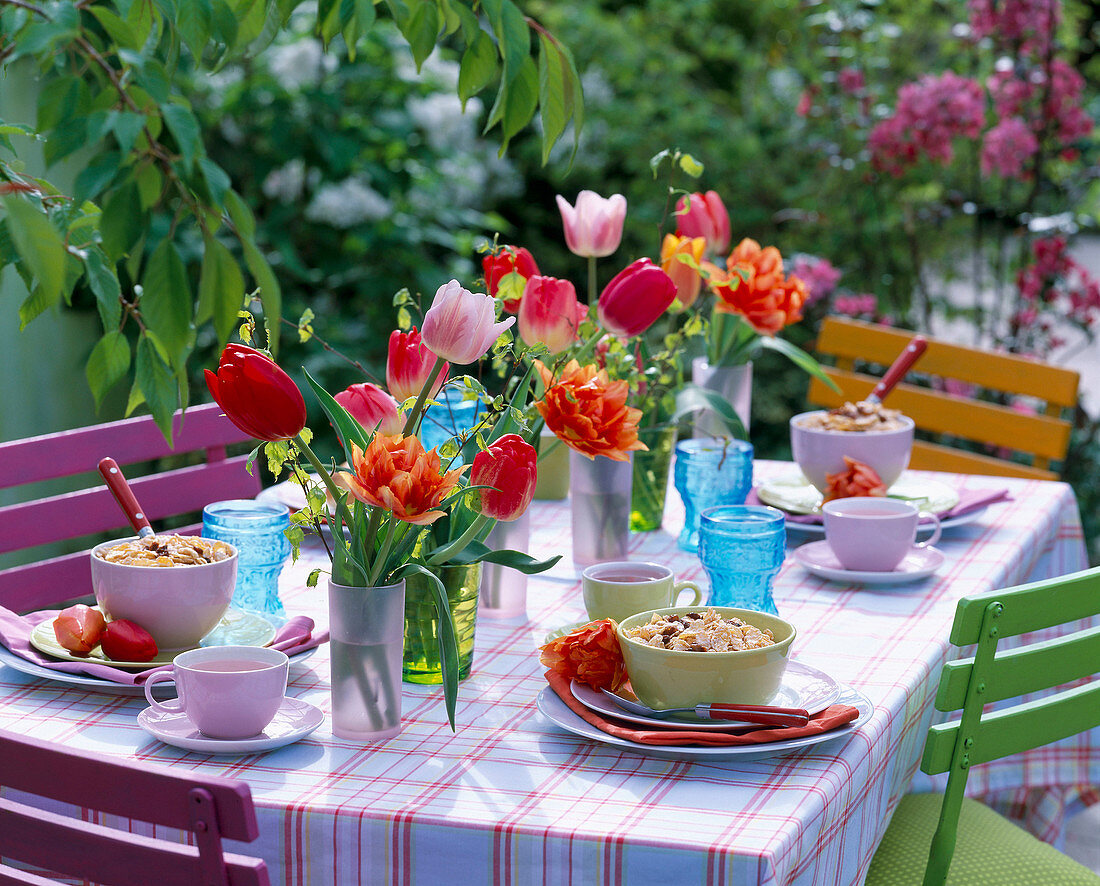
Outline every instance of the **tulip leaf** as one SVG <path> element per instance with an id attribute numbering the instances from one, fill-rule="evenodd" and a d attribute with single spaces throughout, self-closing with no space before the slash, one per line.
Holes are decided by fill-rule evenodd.
<path id="1" fill-rule="evenodd" d="M 739 439 L 747 439 L 748 435 L 742 422 L 730 403 L 717 392 L 694 384 L 687 384 L 676 392 L 672 420 L 676 421 L 685 416 L 704 409 L 712 410 L 733 436 Z"/>
<path id="2" fill-rule="evenodd" d="M 365 450 L 369 444 L 369 439 L 362 427 L 307 371 L 303 369 L 306 378 L 318 399 L 319 403 L 336 430 L 344 449 L 345 454 L 350 462 L 351 454 L 349 442 L 355 443 L 361 450 Z"/>
<path id="3" fill-rule="evenodd" d="M 837 395 L 842 393 L 839 387 L 824 371 L 820 365 L 812 356 L 789 341 L 777 337 L 763 336 L 760 340 L 760 347 L 765 348 L 781 353 L 799 368 L 828 385 Z"/>
<path id="4" fill-rule="evenodd" d="M 552 568 L 560 560 L 562 555 L 557 555 L 544 560 L 537 560 L 527 553 L 508 549 L 493 550 L 483 543 L 474 541 L 468 544 L 456 554 L 448 558 L 447 565 L 468 565 L 479 562 L 485 562 L 500 565 L 514 569 L 528 575 L 540 573 Z"/>
<path id="5" fill-rule="evenodd" d="M 447 593 L 439 577 L 420 563 L 412 562 L 406 564 L 392 575 L 396 578 L 404 578 L 412 574 L 419 574 L 429 578 L 428 585 L 432 589 L 439 627 L 438 649 L 442 675 L 445 702 L 449 724 L 454 732 L 456 728 L 455 719 L 458 685 L 459 657 L 457 638 Z"/>

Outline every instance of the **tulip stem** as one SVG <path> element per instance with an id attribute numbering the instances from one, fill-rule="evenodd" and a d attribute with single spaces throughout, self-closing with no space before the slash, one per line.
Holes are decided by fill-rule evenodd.
<path id="1" fill-rule="evenodd" d="M 408 436 L 415 432 L 417 420 L 423 411 L 429 393 L 446 361 L 443 357 L 436 356 L 436 363 L 428 375 L 402 431 L 402 436 Z"/>
<path id="2" fill-rule="evenodd" d="M 596 332 L 586 341 L 582 345 L 580 349 L 571 357 L 583 365 L 585 361 L 593 350 L 599 341 L 606 334 L 601 328 L 597 328 Z"/>
<path id="3" fill-rule="evenodd" d="M 588 304 L 593 306 L 597 301 L 597 297 L 596 293 L 597 285 L 597 260 L 595 256 L 588 256 Z"/>
<path id="4" fill-rule="evenodd" d="M 387 559 L 392 548 L 393 540 L 396 527 L 396 520 L 392 518 L 389 522 L 388 531 L 370 572 L 369 579 L 371 587 L 378 586 L 379 581 Z"/>
<path id="5" fill-rule="evenodd" d="M 495 519 L 484 514 L 478 514 L 468 528 L 459 538 L 436 549 L 425 560 L 430 565 L 437 566 L 445 564 L 450 557 L 459 552 L 479 536 L 486 526 L 492 523 Z"/>
<path id="6" fill-rule="evenodd" d="M 341 490 L 335 483 L 328 471 L 300 435 L 295 435 L 294 440 L 300 451 L 305 454 L 307 459 L 318 474 L 337 505 L 337 509 L 340 513 L 340 519 L 346 521 L 350 527 L 351 521 L 346 511 L 346 507 L 340 506 L 340 498 Z"/>

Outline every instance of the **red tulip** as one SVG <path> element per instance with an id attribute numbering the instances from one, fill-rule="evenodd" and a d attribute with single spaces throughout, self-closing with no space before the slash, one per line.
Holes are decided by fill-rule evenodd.
<path id="1" fill-rule="evenodd" d="M 334 395 L 334 399 L 368 431 L 379 430 L 385 434 L 397 434 L 402 430 L 403 420 L 398 411 L 399 404 L 393 397 L 377 385 L 368 382 L 353 384 L 343 391 Z"/>
<path id="2" fill-rule="evenodd" d="M 63 648 L 78 654 L 87 654 L 98 644 L 106 622 L 101 612 L 83 604 L 78 604 L 62 610 L 54 620 L 53 627 L 56 639 Z"/>
<path id="3" fill-rule="evenodd" d="M 506 434 L 475 456 L 472 467 L 470 485 L 492 487 L 480 490 L 480 503 L 474 506 L 483 514 L 501 521 L 514 521 L 526 511 L 532 500 L 537 479 L 537 452 L 532 446 L 516 434 Z"/>
<path id="4" fill-rule="evenodd" d="M 729 213 L 716 191 L 710 190 L 705 193 L 694 193 L 689 198 L 681 197 L 677 204 L 678 233 L 682 236 L 691 237 L 702 237 L 706 239 L 708 252 L 713 255 L 723 255 L 729 248 L 731 239 Z"/>
<path id="5" fill-rule="evenodd" d="M 670 276 L 646 257 L 635 261 L 614 277 L 600 295 L 598 302 L 598 317 L 600 325 L 607 331 L 618 337 L 630 337 L 640 334 L 650 327 L 671 305 L 677 294 L 676 285 Z"/>
<path id="6" fill-rule="evenodd" d="M 107 623 L 101 637 L 101 645 L 104 652 L 111 660 L 141 662 L 152 660 L 158 653 L 158 648 L 152 636 L 143 628 L 129 620 L 119 619 Z"/>
<path id="7" fill-rule="evenodd" d="M 482 264 L 489 296 L 502 297 L 504 309 L 510 313 L 518 313 L 525 284 L 529 278 L 539 274 L 539 270 L 530 252 L 526 248 L 505 245 L 496 254 L 488 253 L 483 257 Z"/>
<path id="8" fill-rule="evenodd" d="M 306 408 L 303 396 L 289 376 L 271 359 L 261 352 L 241 344 L 229 343 L 224 349 L 217 373 L 205 369 L 206 381 L 211 394 L 230 420 L 244 432 L 257 439 L 271 442 L 288 440 L 296 436 L 306 425 Z"/>
<path id="9" fill-rule="evenodd" d="M 398 403 L 419 395 L 435 363 L 436 357 L 423 343 L 416 326 L 406 333 L 396 329 L 392 332 L 389 339 L 386 375 L 387 387 Z M 450 365 L 445 364 L 440 371 L 433 387 L 427 396 L 434 397 L 447 379 Z"/>
<path id="10" fill-rule="evenodd" d="M 573 284 L 566 280 L 543 276 L 533 276 L 527 281 L 518 315 L 518 330 L 523 341 L 529 345 L 544 343 L 553 354 L 560 353 L 577 341 L 579 325 L 587 315 L 587 309 L 578 302 Z"/>

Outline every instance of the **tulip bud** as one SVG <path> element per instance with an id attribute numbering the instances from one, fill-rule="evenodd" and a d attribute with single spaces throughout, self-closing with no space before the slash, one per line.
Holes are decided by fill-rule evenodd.
<path id="1" fill-rule="evenodd" d="M 638 335 L 650 327 L 669 307 L 676 296 L 676 285 L 668 274 L 655 265 L 646 257 L 634 262 L 614 277 L 600 295 L 598 303 L 598 317 L 600 325 L 611 334 L 622 338 Z"/>
<path id="2" fill-rule="evenodd" d="M 456 364 L 467 364 L 475 362 L 486 353 L 503 331 L 515 323 L 514 316 L 500 322 L 496 322 L 495 301 L 489 295 L 466 290 L 454 279 L 437 289 L 432 305 L 425 314 L 422 331 L 423 342 L 432 353 Z"/>
<path id="3" fill-rule="evenodd" d="M 575 207 L 558 194 L 556 199 L 562 218 L 567 248 L 576 255 L 584 257 L 604 257 L 613 253 L 620 245 L 627 207 L 626 197 L 618 193 L 609 198 L 604 198 L 592 191 L 582 190 L 577 197 Z"/>
<path id="4" fill-rule="evenodd" d="M 82 655 L 89 653 L 99 643 L 106 622 L 101 612 L 82 603 L 63 609 L 54 620 L 53 625 L 54 633 L 58 643 L 67 650 Z"/>
<path id="5" fill-rule="evenodd" d="M 537 479 L 537 450 L 516 434 L 506 434 L 475 456 L 471 473 L 470 485 L 492 487 L 478 490 L 480 494 L 479 503 L 474 507 L 485 515 L 501 521 L 514 521 L 526 511 L 532 500 Z"/>
<path id="6" fill-rule="evenodd" d="M 143 628 L 129 620 L 119 619 L 107 623 L 100 640 L 104 654 L 109 658 L 116 661 L 144 662 L 153 659 L 158 653 L 158 648 L 152 636 Z"/>
<path id="7" fill-rule="evenodd" d="M 257 350 L 240 344 L 231 343 L 226 345 L 221 357 L 217 373 L 205 369 L 205 376 L 209 391 L 231 421 L 244 432 L 257 439 L 272 442 L 289 440 L 297 435 L 306 425 L 306 409 L 303 396 L 289 376 L 269 357 Z"/>
<path id="8" fill-rule="evenodd" d="M 389 338 L 386 374 L 386 381 L 389 391 L 398 403 L 419 395 L 435 363 L 435 355 L 425 346 L 415 325 L 408 333 L 394 329 Z M 427 396 L 434 397 L 447 379 L 450 365 L 444 364 Z"/>
<path id="9" fill-rule="evenodd" d="M 401 433 L 403 422 L 398 410 L 398 403 L 392 396 L 375 384 L 367 382 L 352 385 L 343 391 L 334 395 L 334 399 L 368 431 L 378 430 L 382 433 L 391 435 Z"/>

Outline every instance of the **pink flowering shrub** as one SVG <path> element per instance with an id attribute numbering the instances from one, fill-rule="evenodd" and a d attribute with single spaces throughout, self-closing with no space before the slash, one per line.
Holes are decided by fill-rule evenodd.
<path id="1" fill-rule="evenodd" d="M 832 295 L 842 275 L 841 271 L 832 265 L 828 259 L 810 255 L 800 254 L 794 257 L 791 263 L 791 273 L 803 281 L 807 291 L 806 306 L 812 305 L 827 299 Z"/>
<path id="2" fill-rule="evenodd" d="M 1100 283 L 1079 263 L 1069 255 L 1065 237 L 1050 237 L 1037 240 L 1032 244 L 1032 261 L 1018 271 L 1016 282 L 1019 294 L 1018 306 L 1010 320 L 1012 336 L 1017 351 L 1044 357 L 1065 343 L 1058 326 L 1067 322 L 1091 335 L 1100 320 Z"/>

